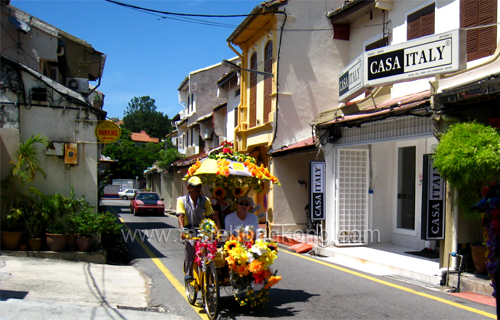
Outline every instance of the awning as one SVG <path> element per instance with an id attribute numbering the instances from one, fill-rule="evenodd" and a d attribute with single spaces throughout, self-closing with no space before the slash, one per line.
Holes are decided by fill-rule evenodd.
<path id="1" fill-rule="evenodd" d="M 411 112 L 420 107 L 430 106 L 430 90 L 425 91 L 387 100 L 376 105 L 348 115 L 343 115 L 327 122 L 317 124 L 316 127 L 320 128 L 337 124 L 347 126 L 355 126 L 363 123 L 385 119 L 387 118 L 412 114 L 420 116 L 424 116 L 430 114 L 427 110 L 416 112 Z"/>
<path id="2" fill-rule="evenodd" d="M 316 141 L 315 137 L 310 137 L 308 138 L 300 141 L 280 148 L 275 150 L 271 150 L 270 153 L 273 157 L 277 157 L 284 156 L 292 154 L 304 153 L 313 151 L 316 149 L 315 146 L 315 141 Z"/>

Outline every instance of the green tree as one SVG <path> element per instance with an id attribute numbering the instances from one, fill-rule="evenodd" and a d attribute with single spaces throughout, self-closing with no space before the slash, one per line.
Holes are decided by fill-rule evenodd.
<path id="1" fill-rule="evenodd" d="M 157 110 L 154 99 L 152 99 L 148 96 L 144 96 L 140 97 L 134 97 L 128 104 L 128 106 L 124 113 L 123 123 L 124 122 L 123 127 L 133 132 L 141 132 L 143 129 L 149 136 L 162 139 L 169 133 L 172 131 L 171 119 L 168 118 L 168 115 L 163 115 L 163 113 Z"/>
<path id="2" fill-rule="evenodd" d="M 158 143 L 153 143 L 137 144 L 130 139 L 131 132 L 125 128 L 122 128 L 122 134 L 119 140 L 115 143 L 107 145 L 103 152 L 103 154 L 112 158 L 118 160 L 116 168 L 113 172 L 113 179 L 135 179 L 136 176 L 142 178 L 144 171 L 159 159 L 164 148 L 164 142 Z"/>

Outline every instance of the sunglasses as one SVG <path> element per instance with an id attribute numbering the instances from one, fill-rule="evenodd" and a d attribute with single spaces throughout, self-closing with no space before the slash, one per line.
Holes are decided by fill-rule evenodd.
<path id="1" fill-rule="evenodd" d="M 251 205 L 247 202 L 240 202 L 239 204 L 242 206 L 248 206 Z"/>
<path id="2" fill-rule="evenodd" d="M 190 185 L 191 188 L 199 190 L 203 187 L 199 185 L 197 186 Z"/>

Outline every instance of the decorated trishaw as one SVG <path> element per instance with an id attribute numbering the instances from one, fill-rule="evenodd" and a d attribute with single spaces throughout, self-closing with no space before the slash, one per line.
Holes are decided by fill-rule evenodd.
<path id="1" fill-rule="evenodd" d="M 196 256 L 193 271 L 194 280 L 185 282 L 187 300 L 193 305 L 196 304 L 198 291 L 201 295 L 201 301 L 210 319 L 216 319 L 219 312 L 220 287 L 224 287 L 230 290 L 240 305 L 249 305 L 253 307 L 264 306 L 268 301 L 269 289 L 281 280 L 272 266 L 277 256 L 278 248 L 276 243 L 266 238 L 263 230 L 253 230 L 246 226 L 242 226 L 230 234 L 224 230 L 218 230 L 216 223 L 209 219 L 204 219 L 195 232 L 186 230 L 183 238 L 187 241 L 193 241 L 195 245 Z M 210 187 L 212 195 L 212 204 L 220 210 L 232 211 L 236 210 L 236 203 L 238 198 L 251 192 L 260 192 L 265 181 L 279 185 L 277 178 L 270 174 L 269 170 L 262 165 L 258 166 L 254 158 L 234 151 L 230 142 L 224 142 L 221 146 L 221 152 L 210 154 L 205 160 L 199 160 L 189 168 L 187 174 L 183 179 L 188 179 L 192 176 L 199 176 L 204 184 Z"/>

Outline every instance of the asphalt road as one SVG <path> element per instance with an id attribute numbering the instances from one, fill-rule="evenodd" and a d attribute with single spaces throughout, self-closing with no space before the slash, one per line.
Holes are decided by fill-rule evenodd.
<path id="1" fill-rule="evenodd" d="M 493 307 L 446 294 L 437 288 L 431 288 L 386 277 L 379 277 L 329 263 L 320 258 L 307 255 L 299 255 L 280 246 L 279 256 L 274 266 L 284 279 L 270 290 L 268 305 L 264 308 L 252 308 L 238 305 L 230 293 L 221 289 L 221 306 L 220 319 L 263 319 L 282 318 L 307 319 L 477 319 L 496 318 L 496 311 Z M 104 205 L 110 205 L 109 210 L 118 214 L 132 233 L 125 233 L 130 252 L 134 259 L 134 265 L 151 279 L 150 306 L 162 306 L 169 312 L 188 319 L 207 318 L 201 308 L 193 307 L 185 300 L 184 294 L 182 264 L 184 256 L 183 247 L 179 240 L 176 218 L 172 216 L 156 217 L 135 217 L 130 214 L 127 201 L 119 200 L 105 201 Z"/>

